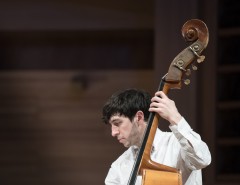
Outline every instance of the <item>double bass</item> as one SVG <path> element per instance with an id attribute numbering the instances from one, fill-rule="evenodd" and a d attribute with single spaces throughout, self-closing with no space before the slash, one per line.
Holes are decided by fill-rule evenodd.
<path id="1" fill-rule="evenodd" d="M 194 71 L 197 68 L 195 63 L 200 63 L 204 61 L 205 57 L 201 54 L 208 44 L 209 36 L 208 28 L 204 22 L 198 19 L 193 19 L 188 21 L 183 25 L 182 30 L 182 35 L 185 39 L 187 43 L 190 43 L 190 45 L 179 53 L 170 64 L 167 74 L 162 77 L 158 90 L 163 91 L 166 95 L 172 89 L 181 89 L 182 83 L 185 76 L 189 76 L 191 72 L 190 66 L 192 65 Z M 165 165 L 152 161 L 150 156 L 153 142 L 159 122 L 160 118 L 158 114 L 151 112 L 149 117 L 147 126 L 134 164 L 128 183 L 128 185 L 135 185 L 136 180 L 138 175 L 142 175 L 142 185 L 182 185 L 182 179 L 181 172 L 179 169 Z M 189 84 L 189 80 L 185 80 L 185 84 Z"/>

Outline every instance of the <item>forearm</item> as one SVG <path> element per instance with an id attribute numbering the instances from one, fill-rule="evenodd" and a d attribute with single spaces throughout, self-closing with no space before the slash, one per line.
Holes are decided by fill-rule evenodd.
<path id="1" fill-rule="evenodd" d="M 183 117 L 178 124 L 170 126 L 170 128 L 178 140 L 181 146 L 181 156 L 182 158 L 185 162 L 189 169 L 193 170 L 200 169 L 201 169 L 209 165 L 211 161 L 211 156 L 210 152 L 206 143 L 202 141 L 200 135 L 193 131 Z"/>

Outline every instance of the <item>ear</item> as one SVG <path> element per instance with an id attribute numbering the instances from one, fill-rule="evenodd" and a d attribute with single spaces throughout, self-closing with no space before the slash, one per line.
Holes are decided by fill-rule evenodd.
<path id="1" fill-rule="evenodd" d="M 135 114 L 135 118 L 138 124 L 144 123 L 144 113 L 141 111 L 137 111 L 136 116 Z"/>

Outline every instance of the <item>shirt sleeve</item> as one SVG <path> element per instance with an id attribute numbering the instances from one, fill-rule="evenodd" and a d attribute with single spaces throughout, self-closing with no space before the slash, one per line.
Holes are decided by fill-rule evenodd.
<path id="1" fill-rule="evenodd" d="M 204 168 L 210 164 L 211 160 L 211 155 L 208 147 L 206 143 L 202 141 L 200 136 L 198 133 L 194 132 L 190 126 L 183 117 L 177 125 L 175 125 L 169 126 L 169 127 L 179 142 L 181 146 L 180 153 L 181 151 L 181 156 L 185 163 L 187 167 L 191 170 L 196 170 Z"/>

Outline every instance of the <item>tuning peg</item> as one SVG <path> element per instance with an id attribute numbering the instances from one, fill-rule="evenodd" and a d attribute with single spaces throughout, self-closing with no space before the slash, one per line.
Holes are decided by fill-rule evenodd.
<path id="1" fill-rule="evenodd" d="M 198 68 L 197 66 L 192 64 L 192 68 L 195 72 Z"/>
<path id="2" fill-rule="evenodd" d="M 202 55 L 198 57 L 197 62 L 200 63 L 204 61 L 205 60 L 205 56 L 203 55 Z"/>
<path id="3" fill-rule="evenodd" d="M 187 69 L 185 73 L 188 77 L 189 76 L 191 75 L 191 70 L 189 69 Z"/>
<path id="4" fill-rule="evenodd" d="M 199 51 L 199 47 L 200 46 L 196 45 L 192 47 L 190 47 L 190 48 L 194 54 L 198 57 L 197 60 L 198 63 L 200 63 L 204 61 L 205 57 L 204 55 L 201 56 L 196 52 Z"/>
<path id="5" fill-rule="evenodd" d="M 190 83 L 190 79 L 185 79 L 184 82 L 185 85 L 189 85 Z"/>

